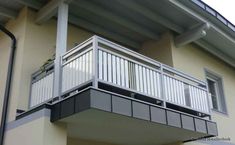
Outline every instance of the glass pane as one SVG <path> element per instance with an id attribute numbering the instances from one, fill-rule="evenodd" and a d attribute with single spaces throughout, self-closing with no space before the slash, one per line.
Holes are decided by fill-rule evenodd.
<path id="1" fill-rule="evenodd" d="M 211 80 L 207 79 L 208 85 L 209 93 L 211 93 L 212 104 L 214 109 L 218 110 L 218 103 L 216 91 L 216 82 L 215 82 Z"/>
<path id="2" fill-rule="evenodd" d="M 215 82 L 208 79 L 207 81 L 208 83 L 208 87 L 210 88 L 208 88 L 210 93 L 215 96 L 216 96 L 216 91 Z"/>
<path id="3" fill-rule="evenodd" d="M 217 97 L 213 95 L 211 95 L 213 108 L 214 109 L 218 110 L 218 106 Z"/>

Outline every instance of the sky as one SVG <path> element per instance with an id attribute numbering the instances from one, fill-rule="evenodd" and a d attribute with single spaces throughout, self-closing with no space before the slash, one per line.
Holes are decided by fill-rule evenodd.
<path id="1" fill-rule="evenodd" d="M 235 0 L 202 0 L 217 11 L 223 16 L 227 19 L 232 23 L 235 24 Z"/>

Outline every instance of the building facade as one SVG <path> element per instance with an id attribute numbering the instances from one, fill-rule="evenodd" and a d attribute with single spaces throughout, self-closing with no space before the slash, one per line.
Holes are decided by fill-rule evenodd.
<path id="1" fill-rule="evenodd" d="M 0 1 L 0 22 L 11 32 L 15 35 L 17 42 L 9 97 L 5 127 L 1 126 L 4 131 L 3 145 L 13 145 L 17 144 L 28 145 L 88 145 L 92 144 L 103 145 L 119 144 L 124 145 L 209 145 L 235 145 L 235 136 L 234 129 L 235 113 L 233 105 L 235 101 L 233 86 L 235 86 L 235 40 L 234 25 L 206 4 L 198 0 L 181 1 L 177 0 L 142 1 L 138 0 L 123 1 L 115 0 L 111 1 L 101 0 L 50 0 L 16 0 L 8 2 Z M 11 42 L 5 33 L 0 33 L 0 88 L 1 106 L 4 105 L 4 97 L 9 64 L 10 48 Z"/>

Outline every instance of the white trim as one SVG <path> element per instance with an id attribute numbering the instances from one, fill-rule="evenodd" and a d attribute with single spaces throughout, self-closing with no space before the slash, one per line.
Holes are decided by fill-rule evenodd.
<path id="1" fill-rule="evenodd" d="M 50 117 L 51 111 L 50 109 L 44 109 L 40 110 L 24 117 L 20 119 L 12 121 L 8 123 L 7 123 L 6 127 L 6 131 L 7 131 L 11 130 L 20 126 L 28 123 L 40 118 L 45 117 Z"/>

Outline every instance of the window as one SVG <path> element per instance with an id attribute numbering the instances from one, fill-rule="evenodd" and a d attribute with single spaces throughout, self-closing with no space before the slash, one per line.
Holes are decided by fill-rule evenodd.
<path id="1" fill-rule="evenodd" d="M 222 82 L 222 78 L 218 76 L 213 73 L 206 72 L 208 87 L 209 92 L 211 97 L 212 103 L 212 108 L 217 111 L 225 113 L 227 112 L 225 100 L 224 95 L 223 87 Z"/>

